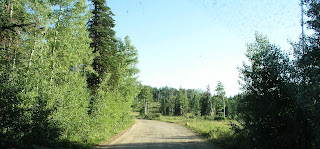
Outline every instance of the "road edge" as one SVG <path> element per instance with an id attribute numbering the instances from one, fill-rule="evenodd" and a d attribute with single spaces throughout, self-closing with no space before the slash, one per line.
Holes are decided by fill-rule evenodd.
<path id="1" fill-rule="evenodd" d="M 125 133 L 132 129 L 133 127 L 136 123 L 136 119 L 133 120 L 135 121 L 129 128 L 125 129 L 119 133 L 115 135 L 107 140 L 103 142 L 98 145 L 93 147 L 93 149 L 99 149 L 101 145 L 102 146 L 109 145 L 111 143 L 116 140 L 120 137 Z"/>

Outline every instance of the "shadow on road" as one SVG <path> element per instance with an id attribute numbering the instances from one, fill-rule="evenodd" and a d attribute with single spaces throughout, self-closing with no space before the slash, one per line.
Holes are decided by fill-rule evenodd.
<path id="1" fill-rule="evenodd" d="M 189 143 L 183 142 L 176 142 L 174 143 L 132 143 L 126 144 L 108 145 L 102 145 L 95 147 L 98 149 L 165 149 L 169 148 L 178 149 L 204 149 L 215 148 L 213 144 L 209 142 L 187 142 Z"/>

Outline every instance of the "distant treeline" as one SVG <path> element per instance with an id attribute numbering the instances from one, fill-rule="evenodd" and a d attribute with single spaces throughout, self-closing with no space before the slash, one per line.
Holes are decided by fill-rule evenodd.
<path id="1" fill-rule="evenodd" d="M 209 85 L 206 91 L 193 89 L 185 89 L 181 88 L 178 90 L 174 88 L 168 87 L 157 88 L 149 86 L 143 86 L 142 91 L 134 100 L 133 107 L 140 109 L 142 114 L 148 114 L 146 108 L 148 108 L 148 103 L 152 102 L 156 102 L 160 103 L 159 111 L 162 115 L 185 116 L 189 113 L 188 117 L 189 116 L 207 116 L 213 119 L 224 119 L 228 118 L 232 119 L 237 117 L 237 101 L 240 100 L 241 96 L 240 94 L 233 97 L 226 97 L 223 84 L 220 82 L 217 83 L 216 90 L 217 94 L 212 96 Z M 150 97 L 148 98 L 142 98 L 144 97 Z"/>
<path id="2" fill-rule="evenodd" d="M 115 37 L 113 14 L 107 6 L 105 0 L 92 0 L 88 2 L 81 0 L 55 0 L 45 1 L 23 0 L 1 0 L 0 5 L 0 141 L 0 148 L 39 148 L 43 147 L 56 148 L 74 148 L 89 147 L 107 139 L 130 125 L 134 122 L 130 114 L 132 101 L 139 92 L 139 84 L 136 79 L 136 74 L 140 71 L 135 67 L 138 61 L 136 48 L 131 45 L 129 37 L 122 40 Z"/>

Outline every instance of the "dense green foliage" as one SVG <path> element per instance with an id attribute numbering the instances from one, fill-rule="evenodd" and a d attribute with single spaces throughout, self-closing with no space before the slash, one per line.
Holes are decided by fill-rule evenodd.
<path id="1" fill-rule="evenodd" d="M 244 128 L 236 134 L 239 140 L 235 146 L 246 148 L 320 148 L 319 125 L 319 99 L 320 95 L 319 58 L 320 54 L 319 49 L 319 17 L 320 5 L 319 1 L 313 0 L 305 0 L 304 3 L 308 7 L 307 15 L 310 19 L 307 22 L 309 28 L 314 30 L 314 34 L 306 38 L 302 37 L 299 43 L 293 44 L 294 52 L 294 59 L 290 60 L 288 55 L 281 51 L 280 48 L 270 44 L 267 38 L 259 34 L 256 34 L 256 41 L 248 45 L 246 55 L 251 65 L 244 64 L 241 71 L 243 83 L 243 99 L 238 101 L 239 111 Z"/>
<path id="2" fill-rule="evenodd" d="M 93 16 L 88 22 L 89 29 L 89 35 L 92 40 L 89 46 L 93 48 L 93 51 L 96 55 L 92 64 L 92 66 L 95 72 L 88 75 L 88 80 L 87 78 L 89 88 L 91 89 L 94 94 L 99 85 L 103 80 L 107 74 L 111 75 L 109 77 L 114 79 L 115 74 L 116 64 L 115 59 L 116 61 L 117 51 L 116 44 L 115 31 L 112 29 L 115 25 L 114 21 L 112 17 L 114 14 L 111 12 L 109 7 L 105 5 L 106 1 L 104 0 L 92 0 L 94 8 L 92 12 Z M 113 79 L 109 79 L 110 82 Z"/>
<path id="3" fill-rule="evenodd" d="M 319 47 L 320 43 L 320 19 L 319 15 L 320 7 L 320 2 L 315 0 L 305 0 L 305 4 L 308 8 L 307 15 L 310 19 L 307 21 L 308 27 L 314 31 L 314 34 L 310 36 L 303 40 L 305 44 L 303 45 L 295 45 L 295 54 L 296 58 L 295 63 L 295 83 L 297 87 L 297 93 L 295 98 L 297 99 L 299 106 L 299 110 L 302 110 L 300 115 L 304 121 L 302 124 L 304 128 L 305 140 L 306 147 L 320 148 L 320 84 L 320 51 Z"/>
<path id="4" fill-rule="evenodd" d="M 99 143 L 116 133 L 132 124 L 133 120 L 130 115 L 131 110 L 130 106 L 134 98 L 139 92 L 138 83 L 136 79 L 137 70 L 137 50 L 131 44 L 128 36 L 123 41 L 114 37 L 115 33 L 112 29 L 114 25 L 110 9 L 105 5 L 105 1 L 93 1 L 94 9 L 91 14 L 85 1 L 72 0 L 62 1 L 21 1 L 9 0 L 0 2 L 0 40 L 0 138 L 1 142 L 0 148 L 34 148 L 38 146 L 44 146 L 54 148 L 77 148 Z M 96 36 L 97 31 L 99 35 L 106 33 L 109 35 Z M 92 83 L 92 76 L 98 79 Z M 108 20 L 109 24 L 105 24 L 104 18 Z M 102 15 L 103 19 L 98 17 Z"/>
<path id="5" fill-rule="evenodd" d="M 291 65 L 290 67 L 289 58 L 281 52 L 279 48 L 269 43 L 267 39 L 261 35 L 257 34 L 256 37 L 256 42 L 248 45 L 247 53 L 246 55 L 251 63 L 251 65 L 244 65 L 240 72 L 243 74 L 244 85 L 243 83 L 244 93 L 244 100 L 240 102 L 241 108 L 240 110 L 243 115 L 244 128 L 248 133 L 249 137 L 253 138 L 252 144 L 257 147 L 272 148 L 282 147 L 283 148 L 292 148 L 298 145 L 292 142 L 298 142 L 295 137 L 299 135 L 294 129 L 298 129 L 293 125 L 296 123 L 294 118 L 295 114 L 296 102 L 293 97 L 294 89 L 289 77 Z"/>

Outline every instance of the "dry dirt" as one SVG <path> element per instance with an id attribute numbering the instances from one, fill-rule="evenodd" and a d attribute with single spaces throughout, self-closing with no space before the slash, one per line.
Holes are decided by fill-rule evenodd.
<path id="1" fill-rule="evenodd" d="M 127 149 L 127 148 L 131 149 L 135 148 L 140 149 L 164 149 L 168 148 L 181 149 L 220 149 L 212 143 L 205 140 L 205 138 L 194 133 L 188 129 L 177 124 L 162 122 L 158 121 L 150 120 L 137 119 L 135 124 L 126 132 L 119 137 L 112 141 L 106 144 L 98 146 L 97 148 L 102 149 L 107 149 L 111 148 L 118 149 Z"/>

